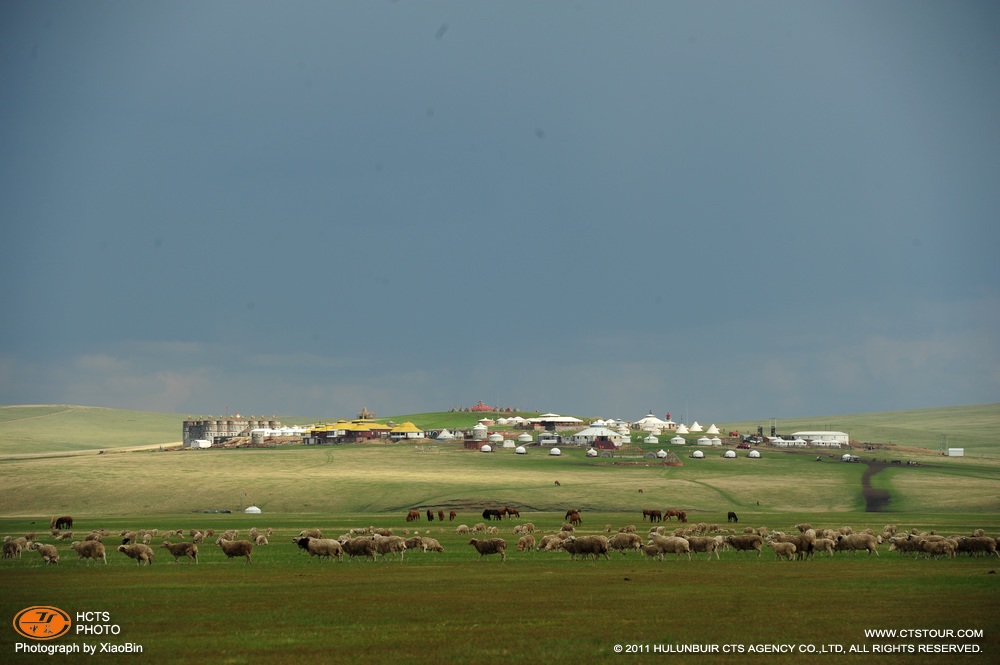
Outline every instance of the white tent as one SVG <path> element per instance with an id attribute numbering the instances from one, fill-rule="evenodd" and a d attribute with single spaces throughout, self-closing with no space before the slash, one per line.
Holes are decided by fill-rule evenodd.
<path id="1" fill-rule="evenodd" d="M 691 425 L 690 430 L 692 432 L 699 432 L 703 431 L 703 427 L 696 421 Z"/>
<path id="2" fill-rule="evenodd" d="M 525 443 L 531 443 L 532 439 L 531 435 L 527 433 L 521 433 L 517 438 L 518 442 Z"/>
<path id="3" fill-rule="evenodd" d="M 522 455 L 527 453 L 526 447 L 522 446 L 518 446 L 515 450 L 515 454 L 517 454 Z"/>
<path id="4" fill-rule="evenodd" d="M 486 444 L 482 446 L 481 445 L 480 452 L 489 453 L 493 451 L 492 447 L 488 444 Z"/>
<path id="5" fill-rule="evenodd" d="M 711 440 L 712 445 L 715 446 L 721 446 L 722 442 L 720 438 L 718 437 L 713 437 Z"/>
<path id="6" fill-rule="evenodd" d="M 503 434 L 495 433 L 488 436 L 488 440 L 492 443 L 501 443 L 504 439 Z"/>
<path id="7" fill-rule="evenodd" d="M 597 427 L 591 426 L 571 436 L 571 440 L 574 444 L 581 445 L 589 444 L 599 439 L 609 440 L 616 445 L 621 445 L 622 441 L 622 435 L 604 427 Z"/>
<path id="8" fill-rule="evenodd" d="M 244 513 L 249 514 L 261 514 L 262 512 L 260 508 L 254 505 L 251 505 L 244 510 Z"/>
<path id="9" fill-rule="evenodd" d="M 711 424 L 709 428 L 706 430 L 706 434 L 711 434 L 716 435 L 720 433 L 716 425 L 715 424 Z"/>
<path id="10" fill-rule="evenodd" d="M 676 437 L 671 438 L 670 443 L 676 445 L 682 445 L 686 443 L 686 440 L 679 436 L 674 436 Z"/>
<path id="11" fill-rule="evenodd" d="M 555 447 L 550 450 L 549 455 L 554 456 L 560 456 L 562 451 L 558 448 Z"/>
<path id="12" fill-rule="evenodd" d="M 750 458 L 760 458 L 761 456 L 759 451 L 757 450 L 752 450 L 746 455 Z"/>
<path id="13" fill-rule="evenodd" d="M 708 446 L 712 445 L 712 444 L 711 440 L 707 437 L 703 436 L 697 440 L 697 444 L 700 445 Z"/>
<path id="14" fill-rule="evenodd" d="M 455 435 L 451 433 L 448 429 L 444 429 L 437 435 L 436 440 L 450 440 L 455 438 Z"/>
<path id="15" fill-rule="evenodd" d="M 688 434 L 689 432 L 688 428 L 683 424 L 682 424 L 677 427 L 676 432 L 679 434 Z"/>
<path id="16" fill-rule="evenodd" d="M 692 459 L 693 458 L 699 459 L 704 458 L 704 453 L 699 450 L 695 450 L 691 455 Z"/>
<path id="17" fill-rule="evenodd" d="M 662 459 L 663 458 L 667 457 L 668 453 L 665 450 L 661 449 L 656 453 L 657 457 Z"/>
<path id="18" fill-rule="evenodd" d="M 589 457 L 597 457 L 599 453 L 598 452 L 595 448 L 589 448 L 586 452 L 586 456 Z"/>
<path id="19" fill-rule="evenodd" d="M 514 441 L 509 439 L 505 439 L 504 441 L 503 439 L 503 448 L 515 448 L 515 443 Z"/>
<path id="20" fill-rule="evenodd" d="M 649 444 L 653 444 L 658 443 L 658 439 L 657 436 L 651 433 L 649 436 L 645 437 L 644 442 L 645 443 Z"/>
<path id="21" fill-rule="evenodd" d="M 723 457 L 726 458 L 736 458 L 737 456 L 735 451 L 733 450 L 728 450 L 724 453 Z"/>

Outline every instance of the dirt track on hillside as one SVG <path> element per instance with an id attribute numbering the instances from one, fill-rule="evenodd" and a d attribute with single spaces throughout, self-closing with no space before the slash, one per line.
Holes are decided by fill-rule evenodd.
<path id="1" fill-rule="evenodd" d="M 889 466 L 889 463 L 872 461 L 865 463 L 867 468 L 862 477 L 862 491 L 865 502 L 865 512 L 882 512 L 886 510 L 891 500 L 890 493 L 886 490 L 874 488 L 871 483 L 871 477 L 880 471 Z"/>

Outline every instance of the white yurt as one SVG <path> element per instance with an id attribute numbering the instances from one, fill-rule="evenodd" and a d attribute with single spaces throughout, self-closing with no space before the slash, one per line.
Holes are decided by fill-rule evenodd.
<path id="1" fill-rule="evenodd" d="M 244 510 L 244 513 L 249 514 L 261 514 L 262 510 L 258 507 L 254 505 L 251 505 Z"/>
<path id="2" fill-rule="evenodd" d="M 735 451 L 733 450 L 728 450 L 724 453 L 723 457 L 726 458 L 736 458 L 737 456 Z"/>
<path id="3" fill-rule="evenodd" d="M 589 457 L 597 457 L 599 453 L 598 453 L 597 449 L 593 448 L 589 448 L 586 452 L 586 456 Z"/>
<path id="4" fill-rule="evenodd" d="M 451 433 L 448 429 L 443 429 L 435 438 L 438 440 L 451 440 L 455 438 L 455 435 Z"/>
<path id="5" fill-rule="evenodd" d="M 481 422 L 472 428 L 474 440 L 486 440 L 488 432 L 488 427 Z"/>
<path id="6" fill-rule="evenodd" d="M 527 453 L 527 449 L 523 446 L 519 446 L 515 448 L 515 454 L 517 454 L 522 455 Z"/>
<path id="7" fill-rule="evenodd" d="M 668 454 L 665 450 L 661 449 L 656 453 L 657 457 L 661 459 L 666 458 Z"/>
<path id="8" fill-rule="evenodd" d="M 714 446 L 721 446 L 722 442 L 720 438 L 718 437 L 713 437 L 711 440 L 711 444 Z"/>
<path id="9" fill-rule="evenodd" d="M 699 445 L 708 446 L 712 445 L 712 444 L 711 440 L 707 437 L 702 437 L 698 438 L 697 443 Z"/>
<path id="10" fill-rule="evenodd" d="M 501 443 L 504 439 L 503 434 L 495 433 L 488 436 L 488 441 L 491 443 Z"/>
<path id="11" fill-rule="evenodd" d="M 703 431 L 703 427 L 696 421 L 691 425 L 690 430 L 692 432 L 699 432 Z"/>
<path id="12" fill-rule="evenodd" d="M 505 426 L 509 424 L 509 419 L 505 418 L 506 417 L 502 417 L 498 419 L 497 418 L 496 424 L 499 425 Z"/>
<path id="13" fill-rule="evenodd" d="M 682 424 L 678 426 L 676 430 L 677 434 L 687 434 L 689 433 L 689 429 L 683 424 Z"/>
<path id="14" fill-rule="evenodd" d="M 488 444 L 486 444 L 482 446 L 481 445 L 480 452 L 489 453 L 493 451 L 492 447 Z"/>
<path id="15" fill-rule="evenodd" d="M 716 435 L 720 433 L 716 425 L 713 422 L 706 431 L 706 434 L 711 434 Z"/>
<path id="16" fill-rule="evenodd" d="M 759 451 L 757 450 L 752 450 L 746 455 L 750 458 L 760 458 L 761 456 Z"/>
<path id="17" fill-rule="evenodd" d="M 559 456 L 561 455 L 561 451 L 559 448 L 555 447 L 550 450 L 549 455 L 554 456 Z"/>
<path id="18" fill-rule="evenodd" d="M 658 443 L 658 439 L 656 435 L 651 434 L 643 439 L 644 443 L 650 444 L 654 444 Z"/>
<path id="19" fill-rule="evenodd" d="M 687 442 L 686 441 L 685 439 L 679 436 L 676 436 L 670 439 L 670 443 L 676 445 L 683 445 Z"/>
<path id="20" fill-rule="evenodd" d="M 691 455 L 692 458 L 699 459 L 704 458 L 704 453 L 699 450 L 695 450 Z"/>
<path id="21" fill-rule="evenodd" d="M 532 439 L 531 435 L 527 433 L 522 433 L 517 437 L 517 441 L 521 443 L 531 443 Z"/>

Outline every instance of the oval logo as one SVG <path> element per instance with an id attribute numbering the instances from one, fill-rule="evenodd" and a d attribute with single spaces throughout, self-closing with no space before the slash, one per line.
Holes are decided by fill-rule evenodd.
<path id="1" fill-rule="evenodd" d="M 50 606 L 33 606 L 22 610 L 14 617 L 13 624 L 15 630 L 24 637 L 35 640 L 48 640 L 57 638 L 69 632 L 72 623 L 69 615 L 61 609 Z"/>

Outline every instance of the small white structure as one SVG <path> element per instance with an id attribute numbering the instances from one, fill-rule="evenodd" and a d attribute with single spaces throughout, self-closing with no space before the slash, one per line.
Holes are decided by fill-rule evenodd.
<path id="1" fill-rule="evenodd" d="M 484 445 L 480 447 L 480 452 L 489 453 L 493 451 L 493 448 L 488 444 L 484 444 Z"/>
<path id="2" fill-rule="evenodd" d="M 522 433 L 517 437 L 517 441 L 521 443 L 531 443 L 532 439 L 531 435 L 527 433 Z"/>
<path id="3" fill-rule="evenodd" d="M 703 436 L 698 439 L 697 442 L 698 445 L 707 446 L 713 445 L 712 444 L 711 440 L 707 437 Z"/>
<path id="4" fill-rule="evenodd" d="M 597 449 L 593 448 L 589 448 L 585 453 L 587 457 L 597 457 L 599 453 L 598 453 Z"/>
<path id="5" fill-rule="evenodd" d="M 704 454 L 703 452 L 699 450 L 695 450 L 691 455 L 691 457 L 696 459 L 700 459 L 704 458 Z"/>
<path id="6" fill-rule="evenodd" d="M 691 432 L 699 432 L 703 431 L 703 427 L 696 421 L 690 426 L 692 427 L 689 428 Z"/>
<path id="7" fill-rule="evenodd" d="M 244 510 L 244 513 L 249 514 L 261 514 L 262 510 L 258 507 L 254 505 L 251 505 Z"/>
<path id="8" fill-rule="evenodd" d="M 438 440 L 453 440 L 456 436 L 447 429 L 443 429 L 435 438 Z"/>
<path id="9" fill-rule="evenodd" d="M 805 440 L 810 446 L 825 447 L 839 447 L 849 445 L 849 434 L 838 431 L 799 431 L 792 434 L 793 438 Z"/>
<path id="10" fill-rule="evenodd" d="M 747 454 L 748 458 L 760 458 L 761 456 L 760 452 L 757 450 L 752 450 Z"/>
<path id="11" fill-rule="evenodd" d="M 654 444 L 658 443 L 658 439 L 656 435 L 650 434 L 650 435 L 646 437 L 645 436 L 644 443 L 650 444 Z"/>
<path id="12" fill-rule="evenodd" d="M 503 434 L 495 433 L 488 436 L 488 440 L 492 443 L 501 443 L 504 439 Z"/>
<path id="13" fill-rule="evenodd" d="M 736 458 L 737 456 L 735 451 L 733 450 L 728 450 L 724 453 L 723 457 L 726 458 Z"/>
<path id="14" fill-rule="evenodd" d="M 686 444 L 686 440 L 680 436 L 676 436 L 670 439 L 670 443 L 676 445 L 682 445 Z"/>
<path id="15" fill-rule="evenodd" d="M 549 455 L 554 456 L 559 456 L 561 455 L 561 451 L 559 448 L 555 447 L 550 450 Z"/>
<path id="16" fill-rule="evenodd" d="M 515 448 L 515 443 L 514 441 L 509 439 L 505 439 L 502 444 L 503 448 L 507 449 L 508 448 L 512 449 Z"/>
<path id="17" fill-rule="evenodd" d="M 488 432 L 488 427 L 480 423 L 472 428 L 473 436 L 473 440 L 486 440 Z"/>
<path id="18" fill-rule="evenodd" d="M 677 426 L 673 421 L 663 420 L 650 413 L 646 416 L 632 424 L 635 429 L 646 431 L 661 430 L 659 431 L 673 429 Z"/>
<path id="19" fill-rule="evenodd" d="M 716 425 L 713 422 L 706 431 L 706 434 L 718 435 L 720 433 Z"/>
<path id="20" fill-rule="evenodd" d="M 964 448 L 947 448 L 947 456 L 952 457 L 960 457 L 964 456 Z"/>
<path id="21" fill-rule="evenodd" d="M 569 437 L 573 443 L 577 445 L 588 445 L 600 440 L 604 440 L 612 442 L 616 446 L 622 445 L 622 435 L 608 428 L 591 426 Z"/>
<path id="22" fill-rule="evenodd" d="M 212 442 L 204 439 L 195 439 L 189 442 L 189 448 L 194 449 L 206 449 L 212 446 Z"/>
<path id="23" fill-rule="evenodd" d="M 558 443 L 560 439 L 560 436 L 554 433 L 548 432 L 539 433 L 537 441 L 539 445 L 554 445 Z"/>
<path id="24" fill-rule="evenodd" d="M 665 450 L 661 449 L 656 453 L 657 457 L 661 459 L 666 458 L 668 454 Z"/>
<path id="25" fill-rule="evenodd" d="M 689 430 L 686 425 L 682 424 L 677 427 L 676 432 L 678 434 L 688 434 Z"/>
<path id="26" fill-rule="evenodd" d="M 711 444 L 714 446 L 721 446 L 722 442 L 720 438 L 718 437 L 713 437 L 711 440 Z"/>
<path id="27" fill-rule="evenodd" d="M 527 449 L 523 446 L 519 446 L 515 448 L 515 454 L 522 455 L 527 453 Z"/>

